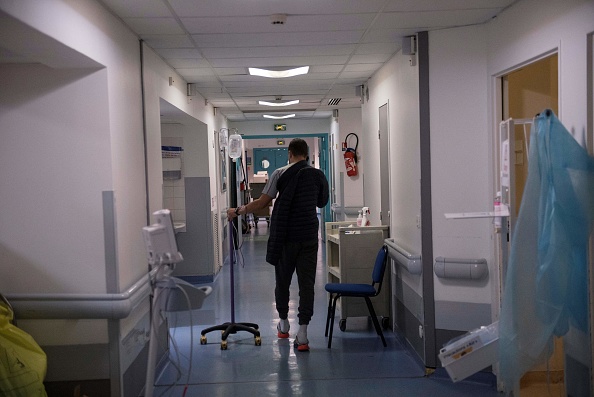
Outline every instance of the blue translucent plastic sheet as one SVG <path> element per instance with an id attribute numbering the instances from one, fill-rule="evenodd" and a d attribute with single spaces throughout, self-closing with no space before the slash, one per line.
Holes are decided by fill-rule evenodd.
<path id="1" fill-rule="evenodd" d="M 587 289 L 588 241 L 592 226 L 594 211 L 594 159 L 580 146 L 559 121 L 551 110 L 546 110 L 535 118 L 535 127 L 531 133 L 529 156 L 529 173 L 515 229 L 512 233 L 512 245 L 505 283 L 502 309 L 499 324 L 500 372 L 507 391 L 513 390 L 519 383 L 520 378 L 535 365 L 541 363 L 552 351 L 553 336 L 561 336 L 568 332 L 570 325 L 587 333 L 588 321 L 588 294 Z"/>

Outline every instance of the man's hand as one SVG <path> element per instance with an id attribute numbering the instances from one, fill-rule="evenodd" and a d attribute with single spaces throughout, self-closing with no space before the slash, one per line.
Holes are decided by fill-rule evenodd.
<path id="1" fill-rule="evenodd" d="M 238 216 L 236 212 L 237 208 L 230 208 L 227 210 L 227 214 L 228 220 L 232 220 L 234 218 Z"/>

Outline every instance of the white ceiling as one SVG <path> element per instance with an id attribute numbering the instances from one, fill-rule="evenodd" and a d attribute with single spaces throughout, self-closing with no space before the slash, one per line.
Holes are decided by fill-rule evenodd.
<path id="1" fill-rule="evenodd" d="M 421 31 L 484 23 L 518 0 L 100 0 L 152 48 L 188 82 L 192 88 L 232 121 L 261 120 L 264 113 L 296 113 L 299 118 L 329 117 L 334 109 L 358 107 L 360 103 L 355 87 L 362 84 L 400 49 L 403 38 Z M 248 75 L 248 67 L 285 69 L 310 65 L 309 74 L 285 79 L 271 79 Z M 300 99 L 300 104 L 283 108 L 259 106 L 257 100 L 273 101 L 278 98 L 285 100 Z M 272 24 L 272 14 L 286 14 L 285 24 Z M 328 106 L 328 100 L 340 97 L 338 105 Z M 17 54 L 3 54 L 16 60 Z"/>

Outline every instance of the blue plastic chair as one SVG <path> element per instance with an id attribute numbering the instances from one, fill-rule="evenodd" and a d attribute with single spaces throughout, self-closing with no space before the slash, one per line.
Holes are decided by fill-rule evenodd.
<path id="1" fill-rule="evenodd" d="M 325 336 L 329 337 L 328 344 L 328 348 L 331 348 L 334 323 L 337 300 L 341 297 L 358 298 L 364 298 L 376 331 L 381 338 L 384 347 L 387 346 L 382 330 L 372 303 L 370 298 L 377 296 L 380 293 L 386 267 L 388 255 L 387 254 L 387 247 L 384 245 L 379 251 L 376 258 L 372 274 L 372 284 L 336 283 L 329 283 L 325 285 L 325 289 L 329 294 L 329 298 L 328 311 L 326 323 Z"/>

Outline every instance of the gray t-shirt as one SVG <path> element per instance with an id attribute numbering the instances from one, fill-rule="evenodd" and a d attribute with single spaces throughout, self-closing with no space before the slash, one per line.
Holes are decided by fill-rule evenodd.
<path id="1" fill-rule="evenodd" d="M 283 173 L 291 166 L 296 163 L 291 163 L 279 168 L 274 171 L 263 189 L 262 194 L 265 194 L 275 199 L 278 193 L 277 184 L 278 180 Z"/>

